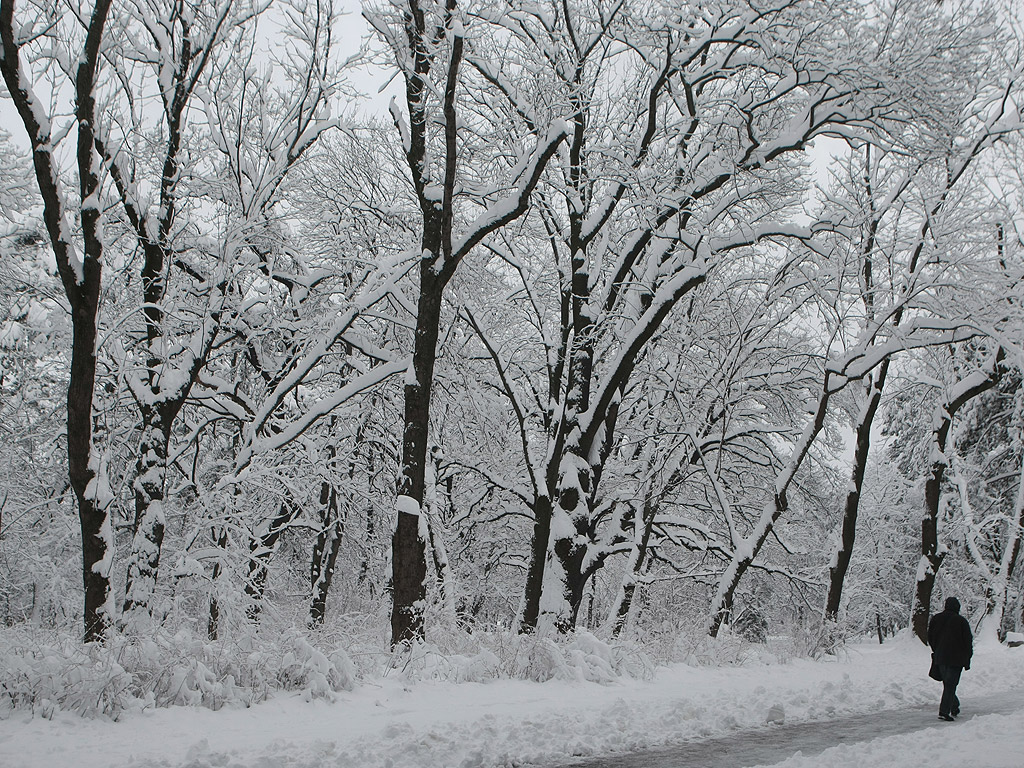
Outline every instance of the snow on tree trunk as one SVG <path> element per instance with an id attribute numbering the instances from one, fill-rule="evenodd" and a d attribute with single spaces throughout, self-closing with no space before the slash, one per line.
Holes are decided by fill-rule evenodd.
<path id="1" fill-rule="evenodd" d="M 220 634 L 221 626 L 221 613 L 219 597 L 219 582 L 222 569 L 222 559 L 228 543 L 228 533 L 226 527 L 219 530 L 210 531 L 218 554 L 213 566 L 210 579 L 210 590 L 207 629 L 207 635 L 210 640 L 217 640 Z"/>
<path id="2" fill-rule="evenodd" d="M 444 540 L 439 530 L 442 521 L 438 490 L 438 485 L 441 474 L 442 453 L 439 446 L 434 446 L 431 451 L 427 467 L 424 514 L 422 518 L 425 529 L 425 537 L 429 545 L 440 601 L 446 620 L 456 621 L 456 586 Z"/>
<path id="3" fill-rule="evenodd" d="M 100 298 L 103 248 L 99 169 L 94 152 L 96 118 L 95 87 L 101 56 L 101 46 L 111 0 L 97 0 L 87 23 L 86 35 L 74 75 L 75 123 L 78 129 L 76 153 L 80 201 L 79 214 L 85 253 L 79 258 L 68 221 L 71 211 L 59 182 L 60 175 L 50 123 L 42 103 L 34 93 L 21 59 L 21 26 L 15 29 L 13 0 L 1 0 L 0 5 L 0 70 L 32 145 L 35 174 L 43 202 L 43 216 L 71 312 L 73 334 L 70 374 L 67 399 L 67 427 L 69 479 L 78 503 L 82 542 L 82 573 L 84 592 L 84 639 L 88 642 L 103 640 L 113 618 L 110 589 L 110 574 L 114 543 L 108 508 L 111 498 L 93 436 L 93 405 L 96 374 L 97 326 Z"/>
<path id="4" fill-rule="evenodd" d="M 135 514 L 132 545 L 127 573 L 125 600 L 122 610 L 124 621 L 129 624 L 143 618 L 151 609 L 155 591 L 165 527 L 164 503 L 169 435 L 161 421 L 160 409 L 148 409 L 144 410 L 143 432 L 136 466 L 135 493 Z"/>
<path id="5" fill-rule="evenodd" d="M 326 480 L 321 483 L 320 499 L 320 529 L 317 534 L 312 553 L 310 574 L 311 594 L 309 626 L 322 626 L 325 618 L 327 601 L 345 528 L 345 518 L 340 513 L 338 501 L 338 490 Z"/>
<path id="6" fill-rule="evenodd" d="M 647 566 L 647 555 L 657 506 L 649 499 L 645 499 L 643 509 L 639 537 L 634 530 L 634 540 L 628 558 L 625 572 L 610 615 L 611 631 L 612 637 L 619 637 L 624 628 L 632 606 L 632 601 L 642 573 Z"/>
<path id="7" fill-rule="evenodd" d="M 591 503 L 594 481 L 594 470 L 589 460 L 587 446 L 580 444 L 583 438 L 578 417 L 589 408 L 591 378 L 593 374 L 593 343 L 584 341 L 573 352 L 570 363 L 564 432 L 568 435 L 559 461 L 557 492 L 550 547 L 553 558 L 557 559 L 560 578 L 555 581 L 561 587 L 561 595 L 551 595 L 547 601 L 547 618 L 561 632 L 567 632 L 575 626 L 586 580 L 584 566 L 590 542 Z M 577 291 L 585 291 L 588 279 L 586 270 L 574 261 L 574 302 L 586 301 L 586 294 L 576 299 Z M 589 336 L 589 325 L 578 306 L 576 324 L 585 341 Z"/>
<path id="8" fill-rule="evenodd" d="M 884 386 L 889 361 L 884 361 L 876 375 L 869 378 L 867 386 L 867 400 L 860 412 L 855 429 L 853 463 L 850 482 L 843 510 L 840 542 L 829 569 L 829 585 L 825 607 L 825 620 L 837 621 L 839 614 L 845 577 L 854 551 L 859 505 L 867 466 L 871 439 L 871 432 Z"/>
<path id="9" fill-rule="evenodd" d="M 297 507 L 289 501 L 282 501 L 277 514 L 268 524 L 263 531 L 255 533 L 250 537 L 248 565 L 244 591 L 248 601 L 246 608 L 246 616 L 253 625 L 258 624 L 261 618 L 263 601 L 269 570 L 269 564 L 281 535 L 287 528 L 299 511 Z"/>
<path id="10" fill-rule="evenodd" d="M 433 267 L 434 259 L 424 258 L 420 272 L 421 281 L 412 364 L 406 382 L 402 456 L 396 507 L 397 520 L 392 542 L 393 605 L 391 619 L 392 645 L 420 639 L 423 634 L 423 614 L 426 596 L 426 542 L 421 534 L 420 519 L 424 498 L 430 404 L 439 327 L 441 298 L 444 284 L 439 281 Z"/>
<path id="11" fill-rule="evenodd" d="M 947 451 L 953 419 L 957 411 L 974 397 L 994 387 L 999 381 L 1003 352 L 1000 347 L 990 359 L 986 369 L 975 371 L 955 385 L 944 402 L 935 407 L 932 417 L 930 469 L 924 485 L 924 506 L 921 524 L 921 557 L 917 571 L 911 619 L 914 634 L 923 643 L 927 644 L 927 631 L 931 608 L 931 599 L 937 574 L 947 551 L 939 542 L 938 529 L 942 486 L 949 463 Z"/>

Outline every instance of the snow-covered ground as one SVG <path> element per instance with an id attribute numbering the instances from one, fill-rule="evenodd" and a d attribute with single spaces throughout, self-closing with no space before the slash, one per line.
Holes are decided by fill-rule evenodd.
<path id="1" fill-rule="evenodd" d="M 179 707 L 124 714 L 117 723 L 57 713 L 51 720 L 16 712 L 0 722 L 0 765 L 4 768 L 201 768 L 442 767 L 449 768 L 563 764 L 579 757 L 618 753 L 799 722 L 833 720 L 855 714 L 933 705 L 937 708 L 939 685 L 927 678 L 928 652 L 915 639 L 904 637 L 883 645 L 853 645 L 837 658 L 714 668 L 681 665 L 659 668 L 651 680 L 622 680 L 609 684 L 556 680 L 542 683 L 508 680 L 473 683 L 410 681 L 398 673 L 363 683 L 331 702 L 281 695 L 254 707 L 219 710 Z M 825 756 L 794 755 L 777 766 L 787 768 L 866 766 L 952 768 L 1020 768 L 1024 763 L 1024 709 L 1008 714 L 989 714 L 951 724 L 927 720 L 928 727 L 908 735 L 878 738 L 829 749 Z M 959 689 L 965 716 L 996 692 L 1024 692 L 1024 648 L 1008 649 L 993 645 L 980 648 Z M 822 748 L 830 743 L 824 726 Z"/>

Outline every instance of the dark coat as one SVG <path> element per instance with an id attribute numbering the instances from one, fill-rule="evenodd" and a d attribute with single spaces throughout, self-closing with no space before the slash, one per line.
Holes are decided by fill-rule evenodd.
<path id="1" fill-rule="evenodd" d="M 934 653 L 936 662 L 940 665 L 970 669 L 970 663 L 973 651 L 973 638 L 968 621 L 955 610 L 947 607 L 947 609 L 933 616 L 929 624 L 928 633 L 928 642 Z"/>

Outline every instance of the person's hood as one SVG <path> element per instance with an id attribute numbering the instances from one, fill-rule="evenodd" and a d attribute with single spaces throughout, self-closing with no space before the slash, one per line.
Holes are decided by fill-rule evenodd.
<path id="1" fill-rule="evenodd" d="M 950 611 L 954 613 L 959 613 L 960 609 L 960 602 L 954 597 L 948 597 L 945 602 L 945 610 Z"/>

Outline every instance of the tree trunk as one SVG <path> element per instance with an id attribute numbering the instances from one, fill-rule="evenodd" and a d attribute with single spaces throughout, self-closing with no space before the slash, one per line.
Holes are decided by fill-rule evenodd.
<path id="1" fill-rule="evenodd" d="M 584 562 L 587 552 L 587 536 L 585 530 L 573 537 L 565 537 L 555 540 L 553 548 L 554 555 L 557 559 L 559 570 L 552 573 L 561 573 L 561 606 L 550 614 L 556 629 L 564 634 L 573 630 L 576 625 L 584 591 L 590 573 L 584 571 Z"/>
<path id="2" fill-rule="evenodd" d="M 887 360 L 882 363 L 876 376 L 870 378 L 867 387 L 867 400 L 861 412 L 855 431 L 855 449 L 850 484 L 844 507 L 840 543 L 829 571 L 830 579 L 825 608 L 825 620 L 836 621 L 839 614 L 845 577 L 852 557 L 855 541 L 860 499 L 869 456 L 872 426 L 882 394 L 889 364 Z"/>
<path id="3" fill-rule="evenodd" d="M 87 25 L 86 40 L 74 73 L 75 121 L 78 129 L 76 153 L 79 186 L 80 216 L 84 253 L 80 258 L 70 237 L 66 199 L 60 187 L 58 165 L 53 156 L 55 140 L 51 134 L 45 108 L 31 91 L 27 73 L 23 71 L 15 29 L 13 0 L 1 0 L 0 5 L 0 70 L 9 94 L 26 129 L 33 152 L 35 174 L 43 205 L 43 218 L 54 252 L 57 269 L 70 305 L 73 336 L 67 404 L 67 427 L 69 479 L 77 500 L 82 540 L 82 570 L 84 593 L 83 632 L 85 642 L 102 641 L 112 618 L 113 607 L 110 603 L 110 572 L 114 538 L 108 514 L 109 493 L 94 443 L 92 425 L 96 362 L 97 320 L 101 282 L 103 247 L 99 170 L 94 151 L 96 121 L 95 80 L 100 58 L 100 49 L 111 0 L 97 0 Z"/>
<path id="4" fill-rule="evenodd" d="M 931 608 L 931 601 L 936 575 L 945 556 L 945 550 L 940 548 L 938 538 L 938 525 L 941 497 L 941 488 L 949 462 L 945 452 L 953 419 L 957 411 L 972 398 L 994 387 L 1000 379 L 1004 354 L 1003 348 L 999 348 L 992 357 L 987 370 L 979 370 L 957 383 L 947 400 L 935 408 L 932 420 L 933 425 L 931 454 L 933 458 L 930 472 L 924 487 L 924 511 L 921 524 L 921 558 L 918 566 L 912 615 L 912 626 L 914 634 L 923 643 L 927 644 L 927 631 Z"/>
<path id="5" fill-rule="evenodd" d="M 74 334 L 71 371 L 67 402 L 68 408 L 68 454 L 70 482 L 78 503 L 82 543 L 82 571 L 84 591 L 84 642 L 102 641 L 113 619 L 113 607 L 110 603 L 110 570 L 113 551 L 113 535 L 106 500 L 98 495 L 96 486 L 105 485 L 105 479 L 98 477 L 92 459 L 95 450 L 92 438 L 92 405 L 96 366 L 95 347 L 96 336 L 95 309 L 72 307 Z M 97 264 L 96 284 L 98 288 L 99 278 Z"/>
<path id="6" fill-rule="evenodd" d="M 217 585 L 222 569 L 221 561 L 218 557 L 213 566 L 211 577 L 211 590 L 209 604 L 208 627 L 208 637 L 212 642 L 219 638 L 221 612 L 217 593 Z M 219 533 L 214 533 L 214 542 L 223 555 L 226 549 L 228 537 L 226 528 L 222 528 Z"/>
<path id="7" fill-rule="evenodd" d="M 543 611 L 560 633 L 567 633 L 575 627 L 585 585 L 589 575 L 584 570 L 590 536 L 590 518 L 589 501 L 592 476 L 589 465 L 582 457 L 570 454 L 571 459 L 567 463 L 563 458 L 563 467 L 572 462 L 573 468 L 563 472 L 557 505 L 553 512 L 553 519 L 558 529 L 568 533 L 551 541 L 551 553 L 552 559 L 547 568 L 548 575 L 546 589 L 561 593 L 553 596 L 548 608 Z"/>
<path id="8" fill-rule="evenodd" d="M 938 541 L 938 517 L 941 493 L 941 487 L 947 463 L 943 456 L 933 462 L 930 474 L 925 483 L 924 494 L 924 503 L 925 511 L 921 524 L 921 549 L 922 555 L 917 572 L 912 620 L 913 631 L 921 642 L 927 644 L 927 630 L 930 613 L 931 598 L 937 573 L 945 556 L 945 551 L 940 551 Z M 946 443 L 943 436 L 940 444 Z M 948 422 L 945 427 L 948 431 Z M 936 437 L 936 443 L 940 442 Z"/>
<path id="9" fill-rule="evenodd" d="M 452 577 L 448 555 L 443 539 L 436 530 L 440 518 L 437 494 L 437 479 L 440 474 L 440 459 L 437 450 L 432 450 L 429 460 L 425 491 L 425 501 L 423 519 L 426 536 L 432 558 L 437 586 L 440 592 L 440 601 L 446 616 L 454 620 L 456 616 L 455 595 L 455 586 L 452 582 Z"/>
<path id="10" fill-rule="evenodd" d="M 588 459 L 590 444 L 582 444 L 583 432 L 580 419 L 590 406 L 593 372 L 594 340 L 590 331 L 593 326 L 585 302 L 589 294 L 589 275 L 584 251 L 580 248 L 572 252 L 573 324 L 575 338 L 572 346 L 567 383 L 564 430 L 566 438 L 561 455 L 553 458 L 558 462 L 556 500 L 552 516 L 558 530 L 564 533 L 551 542 L 551 550 L 558 569 L 549 580 L 552 589 L 561 589 L 560 601 L 552 600 L 549 614 L 554 626 L 563 634 L 575 627 L 586 578 L 582 571 L 589 541 L 590 505 L 594 487 L 594 471 Z M 571 242 L 580 243 L 581 216 L 570 216 Z M 570 151 L 579 152 L 576 141 Z M 577 134 L 581 130 L 577 122 Z"/>
<path id="11" fill-rule="evenodd" d="M 325 480 L 321 486 L 320 500 L 321 508 L 321 528 L 317 536 L 312 553 L 310 577 L 312 594 L 309 623 L 311 627 L 320 626 L 324 623 L 328 593 L 333 579 L 337 559 L 344 531 L 344 521 L 339 512 L 337 489 Z"/>
<path id="12" fill-rule="evenodd" d="M 642 529 L 640 540 L 635 542 L 626 570 L 615 607 L 612 613 L 612 637 L 619 637 L 625 626 L 631 607 L 633 598 L 640 575 L 647 563 L 646 558 L 656 510 L 655 505 L 648 498 L 644 504 L 642 515 Z"/>
<path id="13" fill-rule="evenodd" d="M 160 407 L 143 407 L 143 429 L 136 466 L 135 493 L 135 517 L 133 525 L 133 543 L 127 571 L 125 601 L 121 612 L 125 622 L 131 622 L 134 614 L 149 615 L 154 597 L 165 526 L 164 504 L 170 425 L 165 423 Z"/>
<path id="14" fill-rule="evenodd" d="M 264 533 L 251 537 L 247 576 L 244 591 L 248 601 L 246 613 L 248 619 L 253 625 L 258 624 L 261 617 L 262 605 L 269 568 L 269 563 L 280 537 L 297 512 L 296 506 L 285 500 L 280 506 L 278 513 L 269 524 Z"/>
<path id="15" fill-rule="evenodd" d="M 393 608 L 391 618 L 392 646 L 423 638 L 423 610 L 426 597 L 426 543 L 422 535 L 419 517 L 423 510 L 431 392 L 439 331 L 442 284 L 434 273 L 430 262 L 425 260 L 420 271 L 421 280 L 412 366 L 412 376 L 405 386 L 405 407 L 402 464 L 399 480 L 396 526 L 392 541 Z"/>
<path id="16" fill-rule="evenodd" d="M 370 545 L 374 539 L 376 529 L 374 519 L 376 508 L 371 504 L 366 507 L 365 541 L 366 545 L 363 549 L 357 580 L 358 585 L 366 584 L 370 599 L 376 596 L 376 579 L 371 578 L 371 566 Z M 371 462 L 370 473 L 373 471 Z"/>
<path id="17" fill-rule="evenodd" d="M 540 604 L 550 537 L 552 510 L 551 498 L 545 495 L 537 498 L 533 506 L 534 522 L 530 548 L 530 555 L 525 590 L 524 608 L 519 630 L 521 634 L 528 634 L 536 631 L 540 613 Z"/>

